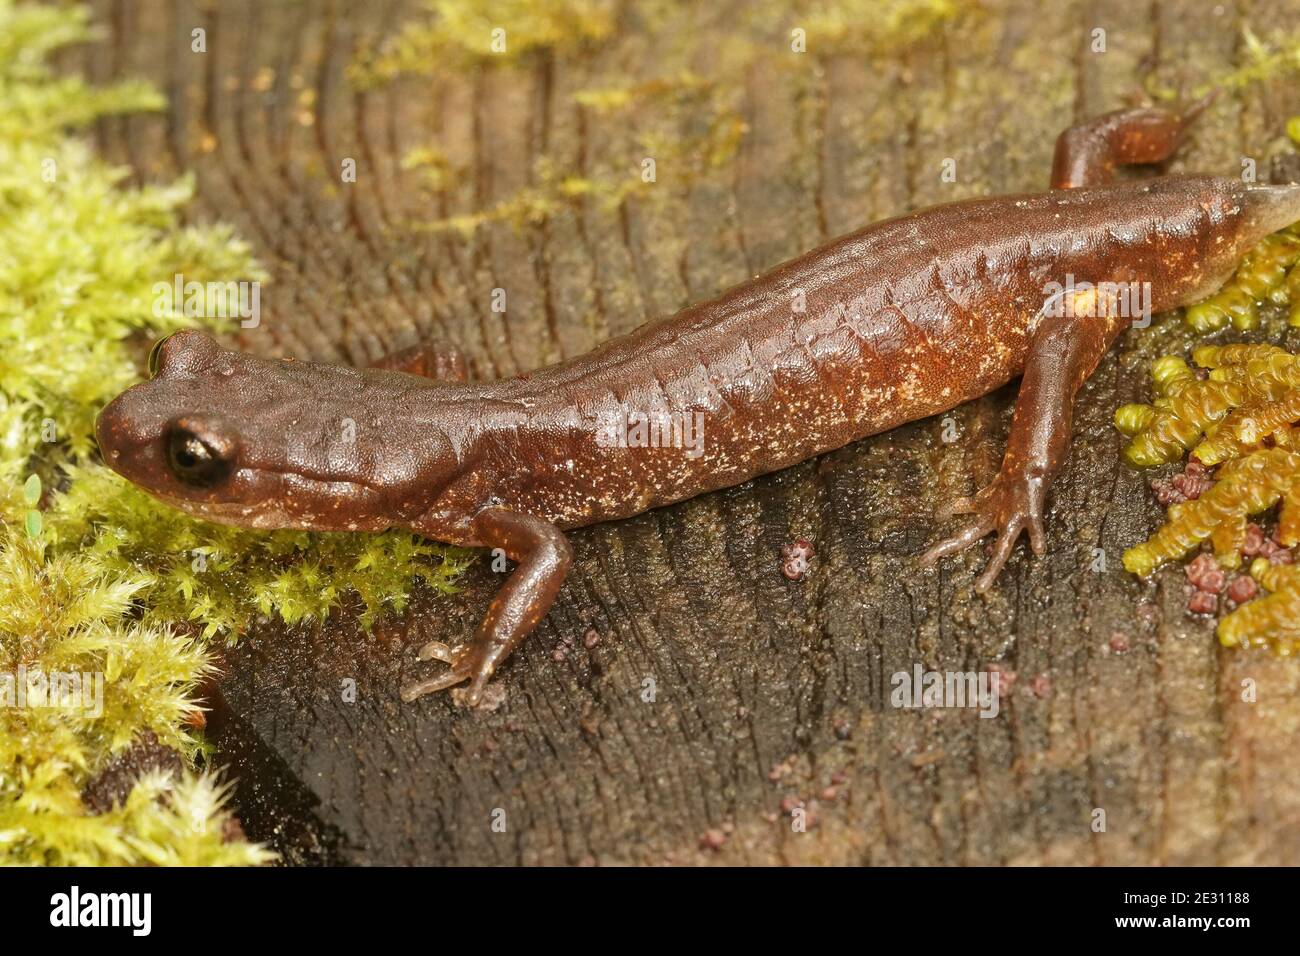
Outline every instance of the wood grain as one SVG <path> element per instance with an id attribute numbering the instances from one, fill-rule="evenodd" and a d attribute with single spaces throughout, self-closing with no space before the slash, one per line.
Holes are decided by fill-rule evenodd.
<path id="1" fill-rule="evenodd" d="M 298 862 L 429 863 L 1300 864 L 1300 669 L 1295 662 L 1219 649 L 1209 624 L 1185 616 L 1182 576 L 1175 568 L 1145 586 L 1124 573 L 1118 558 L 1160 519 L 1143 477 L 1121 466 L 1112 409 L 1145 393 L 1146 363 L 1177 335 L 1130 333 L 1084 390 L 1072 456 L 1052 498 L 1048 555 L 1035 562 L 1020 548 L 989 596 L 973 594 L 979 550 L 922 575 L 910 559 L 939 533 L 934 506 L 987 480 L 1001 455 L 1014 387 L 953 411 L 960 440 L 944 444 L 939 420 L 918 422 L 738 488 L 572 536 L 578 560 L 555 611 L 499 675 L 507 701 L 494 713 L 459 712 L 445 695 L 402 706 L 396 687 L 419 671 L 413 649 L 429 638 L 458 641 L 476 625 L 497 582 L 484 562 L 453 599 L 422 596 L 411 613 L 365 638 L 344 615 L 315 628 L 259 630 L 232 649 L 213 732 L 239 784 L 244 828 Z M 608 156 L 639 156 L 626 126 L 574 103 L 574 93 L 620 70 L 635 83 L 682 59 L 709 70 L 709 44 L 686 48 L 682 36 L 637 34 L 643 15 L 631 4 L 619 13 L 620 47 L 528 57 L 514 68 L 448 69 L 359 93 L 345 75 L 358 46 L 395 30 L 419 11 L 406 1 L 101 0 L 93 5 L 108 38 L 68 59 L 97 80 L 141 74 L 169 94 L 165 114 L 102 121 L 97 146 L 143 180 L 196 175 L 195 220 L 225 220 L 251 241 L 273 277 L 263 292 L 263 325 L 237 338 L 253 352 L 363 364 L 426 336 L 456 343 L 481 377 L 512 372 L 572 355 L 872 219 L 963 196 L 1045 187 L 1055 133 L 1076 118 L 1117 107 L 1148 78 L 1188 88 L 1243 62 L 1239 28 L 1247 20 L 1263 35 L 1300 15 L 1297 0 L 1226 3 L 990 0 L 970 21 L 908 49 L 810 56 L 794 69 L 751 61 L 735 88 L 747 134 L 723 173 L 681 182 L 661 163 L 662 204 L 636 196 L 613 214 L 585 198 L 538 225 L 490 225 L 469 238 L 419 229 L 418 223 L 490 206 L 537 182 L 538 157 L 593 171 Z M 1242 156 L 1276 152 L 1284 120 L 1300 110 L 1300 86 L 1293 75 L 1250 85 L 1219 99 L 1175 167 L 1234 174 Z M 889 707 L 890 675 L 914 666 L 976 670 L 996 661 L 1019 677 L 998 718 Z M 411 148 L 435 144 L 467 172 L 469 195 L 430 196 L 400 161 Z M 811 575 L 795 584 L 780 575 L 780 546 L 801 534 L 818 548 Z M 705 40 L 748 29 L 738 3 L 701 25 Z M 810 830 L 794 833 L 782 800 L 816 801 Z M 727 828 L 721 851 L 698 846 L 705 831 Z M 508 289 L 508 313 L 490 311 L 491 289 Z M 192 28 L 207 29 L 208 53 L 190 52 Z M 1092 28 L 1107 30 L 1107 53 L 1088 51 Z M 340 182 L 341 161 L 356 159 L 357 183 Z M 1108 555 L 1106 573 L 1089 570 L 1094 547 Z M 957 182 L 941 180 L 943 159 L 957 160 Z M 1240 700 L 1245 678 L 1257 683 L 1258 703 Z M 1091 830 L 1093 808 L 1106 810 L 1106 832 Z M 1114 633 L 1129 638 L 1126 654 L 1108 650 Z M 341 699 L 347 678 L 359 683 L 356 702 Z"/>

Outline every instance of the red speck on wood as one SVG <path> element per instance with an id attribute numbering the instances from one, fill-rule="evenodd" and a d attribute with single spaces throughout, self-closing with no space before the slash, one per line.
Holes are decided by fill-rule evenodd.
<path id="1" fill-rule="evenodd" d="M 699 842 L 700 848 L 715 851 L 719 851 L 725 844 L 727 840 L 727 835 L 718 829 L 710 829 L 701 836 Z"/>

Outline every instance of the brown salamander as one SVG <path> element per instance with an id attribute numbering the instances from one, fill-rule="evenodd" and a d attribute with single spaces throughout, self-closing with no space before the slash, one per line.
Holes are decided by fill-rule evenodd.
<path id="1" fill-rule="evenodd" d="M 201 331 L 180 331 L 160 342 L 150 360 L 151 378 L 121 394 L 100 413 L 96 431 L 107 464 L 169 504 L 203 518 L 250 527 L 377 530 L 397 525 L 452 544 L 501 548 L 517 565 L 492 603 L 475 637 L 456 649 L 432 642 L 419 655 L 449 664 L 444 672 L 403 688 L 407 700 L 469 680 L 467 701 L 475 704 L 497 666 L 549 611 L 572 560 L 564 530 L 635 514 L 775 471 L 875 433 L 952 408 L 1023 376 L 1004 462 L 990 486 L 945 510 L 971 515 L 964 528 L 923 556 L 931 563 L 996 530 L 998 539 L 978 587 L 988 588 L 1023 530 L 1041 554 L 1044 494 L 1069 445 L 1074 395 L 1132 316 L 1115 307 L 1116 286 L 1147 283 L 1150 310 L 1166 310 L 1204 297 L 1227 279 L 1246 250 L 1269 233 L 1300 220 L 1300 186 L 1254 186 L 1229 178 L 1191 176 L 1113 182 L 1117 165 L 1161 162 L 1172 154 L 1191 116 L 1145 107 L 1113 113 L 1067 131 L 1058 141 L 1050 192 L 948 203 L 868 226 L 582 356 L 532 372 L 493 382 L 464 382 L 463 365 L 419 350 L 389 364 L 424 374 L 269 360 L 223 348 Z M 1059 308 L 1072 280 L 1070 309 Z"/>

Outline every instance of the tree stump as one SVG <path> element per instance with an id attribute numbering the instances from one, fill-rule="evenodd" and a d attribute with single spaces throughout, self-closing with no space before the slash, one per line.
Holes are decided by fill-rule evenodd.
<path id="1" fill-rule="evenodd" d="M 912 559 L 941 532 L 936 504 L 979 487 L 995 472 L 1006 435 L 1015 386 L 953 410 L 957 441 L 943 442 L 941 419 L 920 421 L 747 484 L 624 521 L 572 533 L 577 562 L 554 611 L 497 676 L 506 698 L 495 711 L 462 711 L 444 694 L 402 705 L 397 686 L 428 669 L 413 654 L 429 638 L 456 643 L 472 632 L 499 580 L 483 559 L 451 598 L 420 594 L 408 614 L 363 636 L 346 613 L 311 628 L 261 627 L 231 648 L 211 726 L 250 837 L 270 841 L 292 863 L 1300 864 L 1300 667 L 1293 661 L 1219 648 L 1210 623 L 1189 617 L 1177 567 L 1144 584 L 1123 571 L 1118 558 L 1161 520 L 1143 476 L 1122 465 L 1113 408 L 1146 395 L 1147 365 L 1179 332 L 1129 332 L 1083 390 L 1071 457 L 1050 501 L 1048 554 L 1035 561 L 1022 545 L 989 595 L 973 593 L 982 548 L 921 573 Z M 103 0 L 93 5 L 108 37 L 67 60 L 97 81 L 139 74 L 168 94 L 166 113 L 101 121 L 97 146 L 143 180 L 196 175 L 195 218 L 228 221 L 253 244 L 273 279 L 262 291 L 262 326 L 228 337 L 251 352 L 362 364 L 426 337 L 455 343 L 480 377 L 508 374 L 571 356 L 872 220 L 965 196 L 1045 189 L 1055 135 L 1075 119 L 1119 107 L 1147 81 L 1189 89 L 1246 63 L 1239 30 L 1247 20 L 1265 40 L 1300 14 L 1298 0 L 1229 3 L 990 0 L 913 40 L 875 39 L 794 55 L 788 33 L 809 10 L 727 4 L 696 14 L 695 34 L 655 32 L 636 4 L 618 5 L 611 37 L 562 51 L 538 50 L 504 64 L 455 62 L 372 89 L 357 89 L 348 72 L 358 53 L 422 14 L 418 4 L 392 0 L 211 3 Z M 618 74 L 627 85 L 656 81 L 670 64 L 709 77 L 741 40 L 755 47 L 726 86 L 673 105 L 687 134 L 727 95 L 744 125 L 733 154 L 691 179 L 661 160 L 655 197 L 636 192 L 614 208 L 579 193 L 536 222 L 490 222 L 470 234 L 426 228 L 439 218 L 487 210 L 541 183 L 538 159 L 589 172 L 615 157 L 633 168 L 646 149 L 632 130 L 661 100 L 610 115 L 575 98 Z M 1294 73 L 1229 89 L 1208 112 L 1172 168 L 1236 175 L 1245 156 L 1265 160 L 1300 101 Z M 918 665 L 943 671 L 1000 667 L 1019 676 L 994 720 L 966 711 L 891 708 L 891 675 Z M 449 195 L 425 190 L 404 157 L 431 145 L 449 157 L 463 188 Z M 783 578 L 779 549 L 797 536 L 813 540 L 817 554 L 804 581 Z M 505 315 L 489 307 L 496 288 L 510 294 Z M 206 53 L 191 51 L 193 29 L 206 30 Z M 356 182 L 340 179 L 344 160 L 356 162 Z M 1257 702 L 1242 701 L 1243 679 L 1257 686 Z"/>

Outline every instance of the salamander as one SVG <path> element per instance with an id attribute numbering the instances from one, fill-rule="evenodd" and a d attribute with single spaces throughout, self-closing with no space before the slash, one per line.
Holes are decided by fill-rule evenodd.
<path id="1" fill-rule="evenodd" d="M 921 557 L 929 565 L 995 531 L 998 537 L 977 588 L 989 588 L 1023 532 L 1042 554 L 1044 497 L 1069 448 L 1074 395 L 1130 321 L 1113 290 L 1140 283 L 1154 312 L 1190 303 L 1218 289 L 1250 246 L 1300 218 L 1300 186 L 1264 186 L 1216 176 L 1118 177 L 1117 166 L 1163 162 L 1172 156 L 1195 112 L 1144 107 L 1114 112 L 1066 130 L 1058 139 L 1049 191 L 958 201 L 877 222 L 568 361 L 494 381 L 470 381 L 455 354 L 421 347 L 368 370 L 269 358 L 225 349 L 203 331 L 181 330 L 160 341 L 150 359 L 150 377 L 112 400 L 97 418 L 97 438 L 106 464 L 163 501 L 200 518 L 248 527 L 373 531 L 399 526 L 443 542 L 502 550 L 515 564 L 474 636 L 456 648 L 432 641 L 418 655 L 448 666 L 400 689 L 405 701 L 468 681 L 463 700 L 475 705 L 501 662 L 548 613 L 573 559 L 566 530 L 626 517 L 773 472 L 873 434 L 953 408 L 1021 377 L 1005 458 L 994 480 L 977 495 L 950 503 L 940 516 L 967 515 L 964 526 Z"/>

